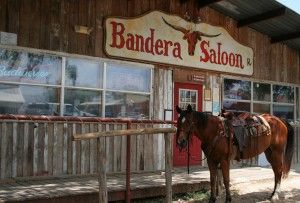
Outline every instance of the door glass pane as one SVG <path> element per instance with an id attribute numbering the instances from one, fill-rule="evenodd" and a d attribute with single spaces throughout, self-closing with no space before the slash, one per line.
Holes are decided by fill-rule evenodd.
<path id="1" fill-rule="evenodd" d="M 198 109 L 197 106 L 198 103 L 197 98 L 197 90 L 180 89 L 179 90 L 179 107 L 183 109 L 186 109 L 189 104 L 192 106 L 193 110 L 197 110 Z"/>
<path id="2" fill-rule="evenodd" d="M 192 103 L 196 103 L 197 101 L 196 92 L 192 91 L 194 92 L 191 92 L 191 101 Z"/>
<path id="3" fill-rule="evenodd" d="M 266 113 L 270 113 L 270 104 L 265 104 L 253 103 L 253 112 L 255 113 L 262 114 Z"/>
<path id="4" fill-rule="evenodd" d="M 74 86 L 102 88 L 103 70 L 102 63 L 96 61 L 80 59 L 73 58 L 69 58 L 67 61 L 65 73 L 65 84 L 68 86 Z"/>
<path id="5" fill-rule="evenodd" d="M 6 114 L 4 113 L 15 114 L 40 115 L 59 115 L 59 92 L 60 92 L 58 88 L 46 87 L 31 86 L 23 85 L 12 85 L 0 84 L 0 114 Z"/>
<path id="6" fill-rule="evenodd" d="M 273 105 L 273 113 L 275 116 L 282 117 L 282 118 L 289 119 L 293 120 L 294 118 L 294 107 L 292 106 L 277 105 Z"/>
<path id="7" fill-rule="evenodd" d="M 61 71 L 62 59 L 59 57 L 46 54 L 37 54 L 18 51 L 12 51 L 0 48 L 0 80 L 4 81 L 8 81 L 28 83 L 56 84 L 61 84 Z"/>
<path id="8" fill-rule="evenodd" d="M 150 96 L 148 95 L 143 95 L 126 93 L 112 92 L 106 92 L 106 96 L 105 101 L 106 99 L 105 108 L 105 116 L 108 117 L 126 118 L 141 119 L 149 119 L 149 108 Z"/>
<path id="9" fill-rule="evenodd" d="M 256 101 L 271 101 L 271 86 L 270 84 L 258 83 L 254 82 L 253 85 L 253 99 Z"/>
<path id="10" fill-rule="evenodd" d="M 294 101 L 294 88 L 290 86 L 274 85 L 273 86 L 273 100 L 274 102 L 287 103 L 293 103 Z"/>
<path id="11" fill-rule="evenodd" d="M 224 79 L 224 98 L 227 99 L 235 99 L 246 100 L 250 100 L 251 98 L 251 83 L 250 81 L 246 81 L 230 79 Z"/>
<path id="12" fill-rule="evenodd" d="M 246 102 L 230 101 L 225 101 L 227 100 L 223 101 L 223 108 L 226 110 L 234 111 L 239 112 L 250 112 L 250 103 Z"/>
<path id="13" fill-rule="evenodd" d="M 123 65 L 115 64 L 107 64 L 107 88 L 113 90 L 138 91 L 136 92 L 150 92 L 151 70 L 152 69 L 146 68 L 142 68 L 131 66 L 133 67 Z"/>
<path id="14" fill-rule="evenodd" d="M 65 98 L 64 115 L 67 116 L 88 116 L 86 117 L 102 116 L 102 96 L 101 91 L 82 90 L 74 89 L 66 89 L 65 92 Z"/>

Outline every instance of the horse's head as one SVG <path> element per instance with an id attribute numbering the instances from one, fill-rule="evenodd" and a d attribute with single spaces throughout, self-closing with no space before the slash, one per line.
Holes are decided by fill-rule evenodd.
<path id="1" fill-rule="evenodd" d="M 186 147 L 186 146 L 188 142 L 189 136 L 192 132 L 193 131 L 192 127 L 193 127 L 192 117 L 192 113 L 193 111 L 191 105 L 188 105 L 187 110 L 182 110 L 180 107 L 176 106 L 176 110 L 180 115 L 177 121 L 176 143 L 179 146 L 180 150 Z"/>

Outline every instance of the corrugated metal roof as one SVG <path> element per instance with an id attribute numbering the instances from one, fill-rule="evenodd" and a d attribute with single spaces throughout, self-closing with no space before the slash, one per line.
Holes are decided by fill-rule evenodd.
<path id="1" fill-rule="evenodd" d="M 224 0 L 217 3 L 212 4 L 211 7 L 216 10 L 238 21 L 246 19 L 253 16 L 284 7 L 283 5 L 274 0 Z M 275 37 L 288 34 L 288 33 L 299 32 L 300 30 L 300 15 L 293 11 L 287 8 L 285 14 L 277 17 L 254 23 L 248 26 L 258 31 L 271 37 Z M 300 50 L 300 38 L 295 38 L 295 39 L 284 41 L 288 45 L 299 50 Z"/>

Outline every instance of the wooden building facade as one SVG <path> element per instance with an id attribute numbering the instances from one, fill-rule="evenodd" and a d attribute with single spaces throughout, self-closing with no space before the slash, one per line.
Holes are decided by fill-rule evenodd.
<path id="1" fill-rule="evenodd" d="M 269 37 L 249 27 L 237 27 L 236 21 L 207 6 L 198 8 L 197 1 L 161 0 L 0 0 L 0 31 L 17 34 L 17 46 L 7 45 L 0 45 L 0 93 L 9 100 L 0 97 L 0 114 L 15 114 L 77 116 L 124 117 L 155 119 L 165 119 L 167 111 L 174 109 L 174 105 L 180 104 L 180 94 L 179 90 L 189 90 L 184 94 L 191 94 L 197 90 L 197 109 L 212 112 L 217 115 L 221 108 L 261 113 L 266 110 L 270 113 L 277 112 L 281 113 L 288 112 L 291 120 L 300 119 L 300 76 L 300 51 L 281 43 L 271 44 Z M 162 11 L 163 13 L 183 17 L 188 13 L 193 17 L 199 17 L 202 22 L 224 28 L 234 40 L 253 50 L 253 74 L 249 76 L 184 66 L 115 57 L 112 58 L 105 53 L 105 19 L 109 16 L 118 16 L 122 18 L 141 16 L 152 11 Z M 33 130 L 30 123 L 0 121 L 1 143 L 12 144 L 1 148 L 1 167 L 10 162 L 7 155 L 12 159 L 9 169 L 1 168 L 1 178 L 6 178 L 19 176 L 76 174 L 95 173 L 94 144 L 85 142 L 75 146 L 69 143 L 70 133 L 77 131 L 77 124 L 41 123 Z M 159 170 L 164 168 L 163 159 L 164 150 L 163 136 L 154 137 L 135 137 L 132 143 L 134 155 L 132 167 L 134 171 L 145 170 Z M 113 172 L 125 170 L 125 158 L 124 147 L 127 141 L 123 138 L 110 138 L 105 141 L 109 164 L 106 169 Z M 22 78 L 16 73 L 6 69 L 17 63 L 21 68 L 23 59 L 27 63 L 39 64 L 39 75 L 32 76 L 25 70 L 22 74 L 27 74 L 29 78 Z M 239 98 L 231 89 L 236 85 L 245 86 L 251 96 Z M 270 85 L 262 99 L 255 99 L 254 88 L 265 87 L 266 84 Z M 103 127 L 88 123 L 79 127 L 81 131 L 88 132 L 98 130 Z M 194 164 L 200 164 L 201 152 L 199 147 L 195 152 Z M 174 164 L 179 166 L 187 163 L 185 155 L 181 160 L 174 160 Z M 43 94 L 51 92 L 51 98 L 33 100 Z M 57 67 L 61 75 L 49 71 L 46 67 Z M 53 112 L 43 112 L 38 108 L 54 108 Z M 275 96 L 289 97 L 293 98 L 274 101 Z M 122 128 L 122 124 L 115 124 L 104 128 Z M 297 147 L 295 162 L 300 161 L 300 153 Z M 55 157 L 55 146 L 59 149 L 62 156 Z M 33 162 L 27 172 L 27 157 Z M 276 95 L 282 88 L 285 95 Z M 77 67 L 77 75 L 71 69 Z M 49 161 L 48 153 L 54 153 Z M 43 62 L 33 62 L 42 58 Z M 59 163 L 55 169 L 55 160 Z M 179 151 L 173 150 L 180 157 Z M 52 143 L 48 143 L 51 135 Z M 26 110 L 23 104 L 27 103 Z M 96 70 L 98 66 L 102 71 Z M 12 103 L 18 104 L 11 107 Z M 72 110 L 68 113 L 69 106 Z M 183 103 L 189 103 L 186 99 Z M 39 135 L 44 137 L 40 140 Z M 35 70 L 33 65 L 31 71 Z M 94 73 L 100 76 L 95 77 Z M 127 104 L 122 106 L 122 102 Z"/>

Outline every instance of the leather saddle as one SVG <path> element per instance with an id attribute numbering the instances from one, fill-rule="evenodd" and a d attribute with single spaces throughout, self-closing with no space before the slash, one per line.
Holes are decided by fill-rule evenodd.
<path id="1" fill-rule="evenodd" d="M 240 152 L 240 157 L 239 155 L 237 159 L 242 158 L 242 154 L 243 148 L 247 147 L 249 141 L 252 137 L 268 135 L 270 134 L 270 130 L 269 128 L 264 122 L 261 117 L 247 113 L 242 113 L 236 116 L 231 112 L 226 112 L 222 109 L 221 116 L 227 119 L 227 123 L 228 127 L 229 128 L 233 129 L 233 144 L 237 146 L 237 147 Z"/>

